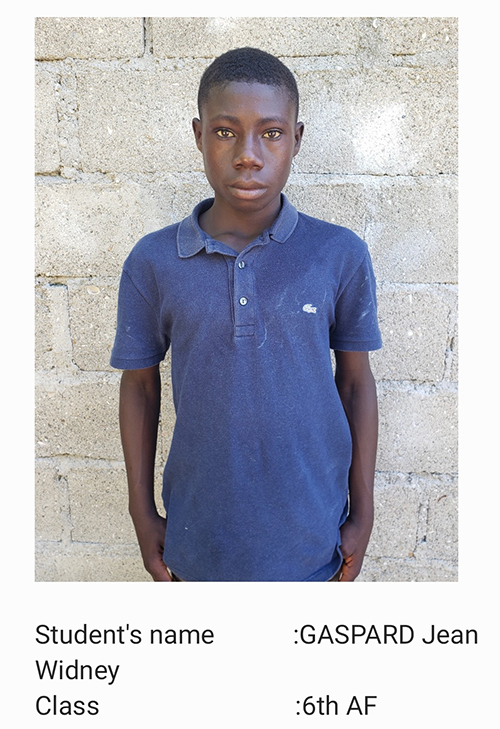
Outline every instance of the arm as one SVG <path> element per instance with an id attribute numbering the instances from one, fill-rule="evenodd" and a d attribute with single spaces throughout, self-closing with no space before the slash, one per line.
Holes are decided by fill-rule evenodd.
<path id="1" fill-rule="evenodd" d="M 127 473 L 129 492 L 129 511 L 134 524 L 145 567 L 155 581 L 172 581 L 162 557 L 166 525 L 166 520 L 158 514 L 154 500 L 154 468 L 160 407 L 160 384 L 159 367 L 157 365 L 145 369 L 123 371 L 120 390 L 120 428 Z"/>
<path id="2" fill-rule="evenodd" d="M 378 431 L 378 418 L 376 389 L 374 379 L 371 371 L 367 352 L 350 352 L 336 351 L 336 371 L 335 378 L 338 390 L 350 427 L 353 447 L 352 460 L 349 475 L 349 515 L 341 530 L 343 562 L 341 581 L 354 581 L 359 574 L 373 525 L 373 487 Z"/>

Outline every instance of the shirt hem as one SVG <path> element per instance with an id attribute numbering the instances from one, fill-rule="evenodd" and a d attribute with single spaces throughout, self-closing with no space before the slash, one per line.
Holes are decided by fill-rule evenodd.
<path id="1" fill-rule="evenodd" d="M 339 564 L 333 568 L 331 564 L 328 565 L 304 580 L 293 580 L 289 579 L 275 580 L 261 580 L 257 579 L 233 580 L 206 580 L 191 578 L 184 575 L 174 567 L 168 566 L 169 571 L 174 573 L 182 582 L 230 582 L 234 583 L 243 582 L 266 582 L 270 583 L 279 582 L 328 582 L 337 574 L 342 564 L 342 559 L 340 556 Z"/>

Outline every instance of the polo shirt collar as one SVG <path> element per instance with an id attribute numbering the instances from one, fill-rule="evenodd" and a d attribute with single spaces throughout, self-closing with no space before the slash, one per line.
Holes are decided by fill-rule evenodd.
<path id="1" fill-rule="evenodd" d="M 193 256 L 206 246 L 208 236 L 200 227 L 198 222 L 199 216 L 213 204 L 213 197 L 199 203 L 194 209 L 191 215 L 183 220 L 179 225 L 177 233 L 177 246 L 179 258 L 187 258 Z M 269 237 L 278 242 L 283 243 L 291 236 L 298 222 L 298 212 L 283 193 L 281 194 L 282 204 L 279 215 L 268 230 Z"/>

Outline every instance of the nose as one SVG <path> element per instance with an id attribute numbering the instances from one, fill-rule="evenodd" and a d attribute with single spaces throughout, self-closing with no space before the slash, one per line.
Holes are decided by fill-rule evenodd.
<path id="1" fill-rule="evenodd" d="M 235 147 L 235 154 L 233 164 L 236 169 L 241 168 L 262 168 L 264 164 L 259 142 L 259 139 L 251 135 L 245 135 L 240 138 L 239 143 Z"/>

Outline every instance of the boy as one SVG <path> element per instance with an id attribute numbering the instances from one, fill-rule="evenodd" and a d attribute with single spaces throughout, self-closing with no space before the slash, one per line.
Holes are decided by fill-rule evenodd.
<path id="1" fill-rule="evenodd" d="M 245 48 L 226 52 L 210 65 L 201 79 L 198 101 L 200 119 L 193 119 L 194 136 L 215 198 L 199 203 L 189 218 L 144 237 L 125 261 L 120 287 L 117 333 L 111 363 L 123 371 L 120 395 L 120 423 L 129 487 L 130 508 L 145 566 L 155 581 L 353 581 L 360 571 L 373 521 L 373 484 L 377 436 L 376 392 L 367 352 L 382 346 L 376 318 L 375 283 L 366 245 L 352 232 L 299 213 L 281 193 L 301 143 L 304 126 L 298 119 L 298 93 L 294 75 L 278 59 L 257 49 Z M 176 423 L 164 475 L 163 494 L 167 520 L 158 515 L 153 498 L 153 475 L 160 401 L 159 363 L 170 346 Z M 335 350 L 336 374 L 331 373 L 330 348 Z"/>

